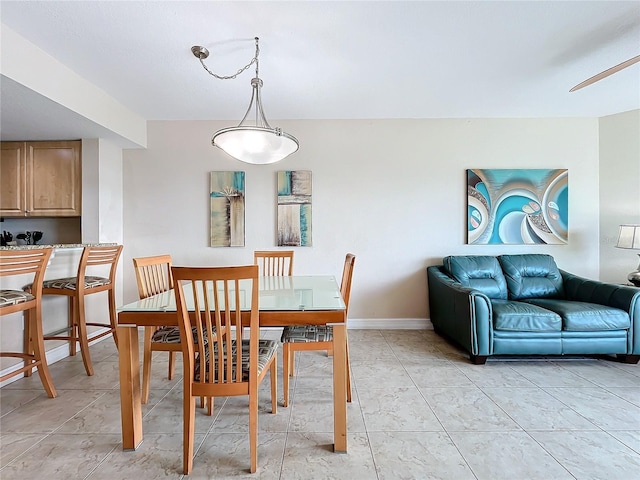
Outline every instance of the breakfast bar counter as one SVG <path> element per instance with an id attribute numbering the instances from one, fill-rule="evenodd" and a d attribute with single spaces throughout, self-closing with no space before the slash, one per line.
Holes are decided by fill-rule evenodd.
<path id="1" fill-rule="evenodd" d="M 0 250 L 16 250 L 27 249 L 50 248 L 54 248 L 54 254 L 56 250 L 63 249 L 79 249 L 83 248 L 87 246 L 114 246 L 118 244 L 114 243 L 82 243 L 80 244 L 56 244 L 18 245 L 14 245 L 0 246 Z"/>

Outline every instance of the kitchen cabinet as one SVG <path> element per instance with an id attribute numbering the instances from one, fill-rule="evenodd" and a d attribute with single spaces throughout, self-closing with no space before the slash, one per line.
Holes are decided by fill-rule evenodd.
<path id="1" fill-rule="evenodd" d="M 72 217 L 81 215 L 81 141 L 48 141 L 46 142 L 1 142 L 2 148 L 0 167 L 0 215 L 7 217 Z"/>

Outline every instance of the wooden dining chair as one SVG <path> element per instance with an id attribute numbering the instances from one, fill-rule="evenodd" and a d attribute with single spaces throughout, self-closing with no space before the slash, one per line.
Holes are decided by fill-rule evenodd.
<path id="1" fill-rule="evenodd" d="M 112 335 L 117 348 L 117 323 L 115 297 L 115 287 L 117 266 L 122 250 L 122 245 L 114 246 L 88 246 L 84 247 L 79 263 L 76 277 L 57 278 L 43 281 L 42 295 L 62 295 L 68 297 L 69 313 L 69 323 L 68 327 L 44 336 L 44 340 L 65 340 L 70 342 L 70 355 L 75 357 L 77 342 L 80 342 L 80 349 L 86 373 L 90 376 L 94 374 L 89 348 L 89 343 L 108 335 Z M 85 310 L 85 296 L 107 291 L 109 323 L 87 322 Z M 108 277 L 90 274 L 107 267 L 109 268 Z M 87 326 L 103 328 L 89 337 Z M 70 332 L 65 337 L 59 334 L 65 332 Z"/>
<path id="2" fill-rule="evenodd" d="M 149 398 L 152 355 L 154 351 L 167 351 L 169 355 L 168 374 L 169 381 L 173 378 L 175 369 L 175 352 L 182 352 L 179 329 L 176 325 L 165 327 L 144 327 L 142 390 L 141 395 L 142 404 L 146 404 Z M 173 289 L 173 279 L 171 271 L 172 259 L 170 255 L 159 255 L 146 257 L 132 258 L 138 287 L 139 298 L 143 299 Z"/>
<path id="3" fill-rule="evenodd" d="M 257 469 L 258 389 L 267 372 L 270 372 L 272 414 L 277 412 L 277 341 L 260 339 L 258 281 L 258 266 L 252 265 L 231 267 L 172 267 L 175 288 L 178 320 L 183 346 L 184 388 L 183 474 L 189 474 L 193 466 L 195 415 L 195 397 L 237 396 L 246 394 L 249 398 L 250 472 L 254 473 Z M 207 338 L 208 342 L 195 359 L 196 343 L 191 332 L 194 325 L 197 330 L 196 339 L 201 346 Z M 243 325 L 249 329 L 249 339 L 245 338 Z M 249 300 L 250 306 L 243 305 Z"/>
<path id="4" fill-rule="evenodd" d="M 331 353 L 333 349 L 333 330 L 331 326 L 321 325 L 302 325 L 300 326 L 288 326 L 283 329 L 281 340 L 283 344 L 283 375 L 284 407 L 288 406 L 289 398 L 289 377 L 294 375 L 295 351 L 325 350 Z M 345 259 L 340 290 L 346 307 L 345 318 L 347 317 L 355 258 L 354 254 L 347 254 Z M 347 401 L 351 403 L 351 380 L 349 360 L 348 340 L 347 342 L 346 358 L 347 362 Z"/>
<path id="5" fill-rule="evenodd" d="M 277 251 L 254 251 L 254 264 L 259 265 L 259 275 L 264 276 L 291 276 L 293 272 L 293 250 L 281 250 Z"/>
<path id="6" fill-rule="evenodd" d="M 24 249 L 4 250 L 0 251 L 0 277 L 19 276 L 26 275 L 27 281 L 31 280 L 31 288 L 30 292 L 12 289 L 0 289 L 0 317 L 19 312 L 24 312 L 24 345 L 23 352 L 16 352 L 6 351 L 0 352 L 0 357 L 11 357 L 21 359 L 25 362 L 23 366 L 0 377 L 0 382 L 21 374 L 30 374 L 33 368 L 37 368 L 42 384 L 49 398 L 55 398 L 57 393 L 53 383 L 47 363 L 42 324 L 42 285 L 45 271 L 52 253 L 52 248 L 40 248 L 38 249 Z"/>

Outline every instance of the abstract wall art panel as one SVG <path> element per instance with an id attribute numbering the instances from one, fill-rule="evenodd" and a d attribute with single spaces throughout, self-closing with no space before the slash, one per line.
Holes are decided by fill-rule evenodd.
<path id="1" fill-rule="evenodd" d="M 568 169 L 468 169 L 467 173 L 468 211 L 468 244 L 505 244 L 522 245 L 545 244 L 568 244 Z"/>
<path id="2" fill-rule="evenodd" d="M 311 228 L 312 194 L 312 171 L 279 171 L 277 179 L 277 237 L 277 246 L 312 246 Z"/>
<path id="3" fill-rule="evenodd" d="M 210 220 L 211 224 L 210 243 L 211 247 L 232 247 L 245 245 L 245 172 L 239 171 L 210 172 Z"/>

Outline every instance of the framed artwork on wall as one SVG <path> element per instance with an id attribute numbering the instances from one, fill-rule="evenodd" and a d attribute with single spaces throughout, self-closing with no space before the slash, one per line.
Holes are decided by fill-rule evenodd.
<path id="1" fill-rule="evenodd" d="M 523 245 L 546 244 L 568 244 L 568 169 L 468 169 L 467 174 L 467 214 L 468 244 L 504 244 Z"/>
<path id="2" fill-rule="evenodd" d="M 277 246 L 312 246 L 312 241 L 312 207 L 312 171 L 278 171 L 277 176 Z"/>
<path id="3" fill-rule="evenodd" d="M 245 171 L 219 171 L 210 173 L 210 247 L 224 247 L 245 246 Z"/>

